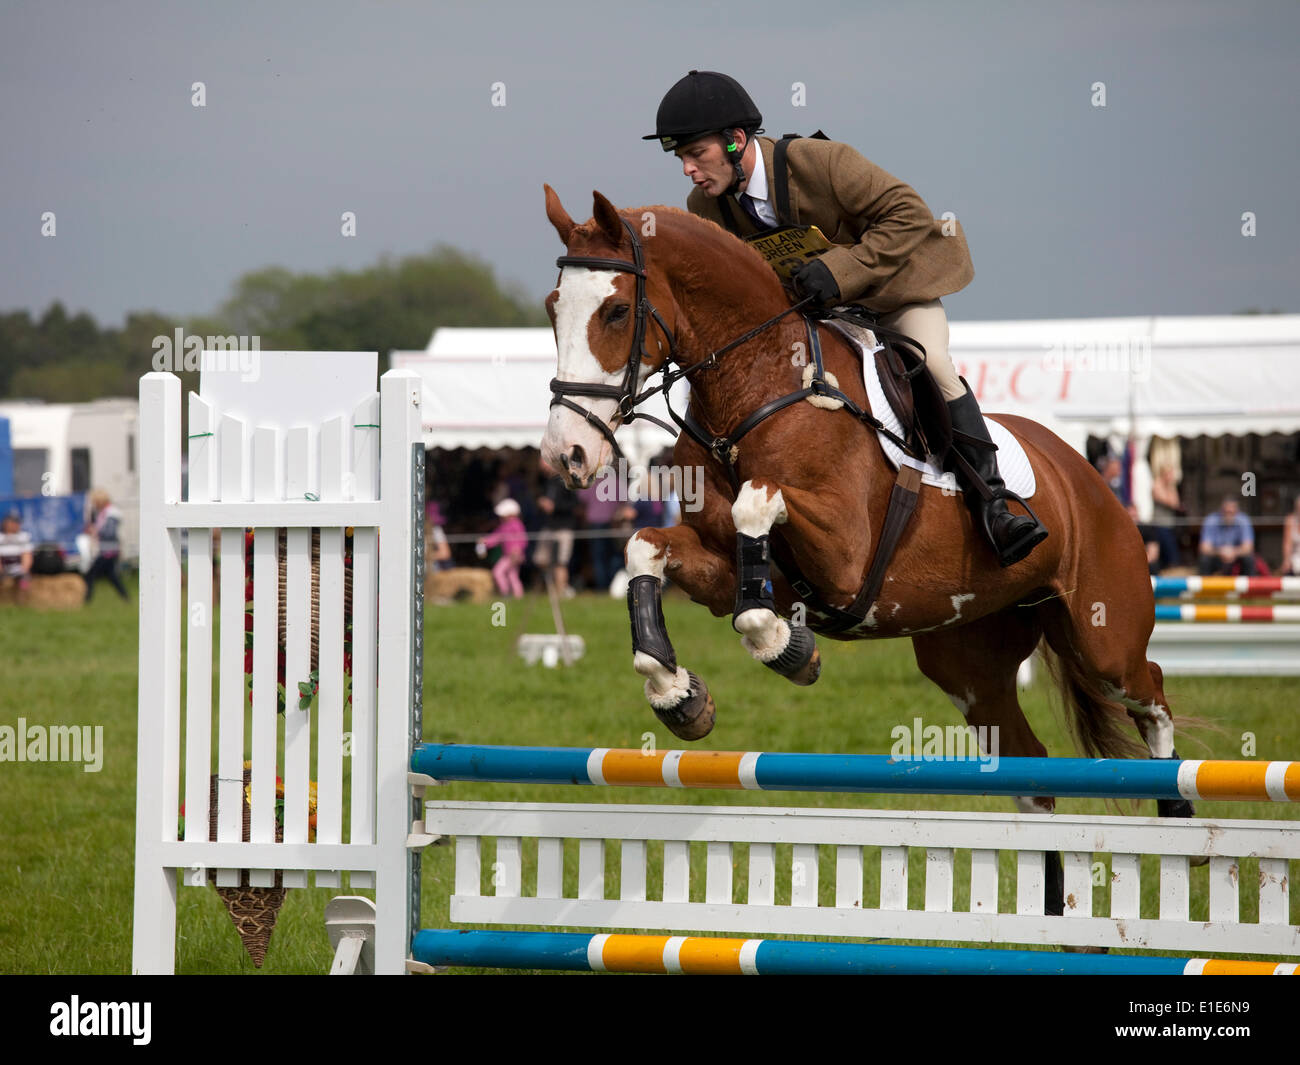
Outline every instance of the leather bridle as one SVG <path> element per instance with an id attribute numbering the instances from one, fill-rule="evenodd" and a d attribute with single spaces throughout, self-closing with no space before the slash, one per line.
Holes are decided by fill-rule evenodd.
<path id="1" fill-rule="evenodd" d="M 687 411 L 683 417 L 672 409 L 669 394 L 673 384 L 697 371 L 716 368 L 719 357 L 754 338 L 788 315 L 802 311 L 813 302 L 812 296 L 801 300 L 712 352 L 698 363 L 669 370 L 667 366 L 677 358 L 676 338 L 646 294 L 646 274 L 641 243 L 627 219 L 620 219 L 630 239 L 633 261 L 589 256 L 561 256 L 555 261 L 558 267 L 572 266 L 595 270 L 613 270 L 632 274 L 636 278 L 634 330 L 627 363 L 621 385 L 613 385 L 552 379 L 549 387 L 553 395 L 551 406 L 563 406 L 579 414 L 608 440 L 616 457 L 622 458 L 623 454 L 614 436 L 614 428 L 639 418 L 653 422 L 675 436 L 678 432 L 662 420 L 635 409 L 657 393 L 663 392 L 668 412 L 679 427 L 715 454 L 729 454 L 732 441 L 712 437 L 704 432 Z M 662 370 L 663 380 L 659 385 L 639 392 L 641 359 L 651 357 L 645 349 L 646 326 L 651 317 L 667 340 L 669 348 Z M 616 400 L 617 408 L 614 420 L 607 424 L 591 411 L 571 401 L 568 395 Z M 745 426 L 746 430 L 782 406 L 813 393 L 804 390 L 774 404 L 768 404 Z"/>
<path id="2" fill-rule="evenodd" d="M 668 342 L 668 351 L 665 366 L 676 356 L 675 338 L 657 309 L 646 296 L 646 274 L 641 244 L 633 228 L 625 219 L 621 220 L 631 240 L 633 261 L 589 256 L 561 256 L 555 261 L 559 268 L 570 266 L 594 270 L 613 270 L 632 274 L 635 278 L 635 314 L 633 335 L 622 383 L 617 385 L 551 379 L 550 388 L 553 395 L 551 406 L 561 405 L 577 413 L 604 435 L 611 445 L 615 456 L 622 459 L 623 454 L 614 436 L 614 426 L 628 423 L 639 418 L 650 421 L 675 434 L 675 430 L 661 420 L 634 409 L 663 387 L 639 393 L 641 359 L 651 357 L 645 346 L 648 320 L 652 318 Z M 616 400 L 617 407 L 613 421 L 606 422 L 587 409 L 572 401 L 569 395 Z"/>

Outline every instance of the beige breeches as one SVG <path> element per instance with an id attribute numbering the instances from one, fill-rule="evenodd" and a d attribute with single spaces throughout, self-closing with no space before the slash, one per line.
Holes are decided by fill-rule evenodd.
<path id="1" fill-rule="evenodd" d="M 940 301 L 936 299 L 923 303 L 910 304 L 879 317 L 880 324 L 914 339 L 925 348 L 927 367 L 937 382 L 946 401 L 956 400 L 965 394 L 967 390 L 959 378 L 948 352 L 949 340 L 949 329 L 945 311 Z"/>

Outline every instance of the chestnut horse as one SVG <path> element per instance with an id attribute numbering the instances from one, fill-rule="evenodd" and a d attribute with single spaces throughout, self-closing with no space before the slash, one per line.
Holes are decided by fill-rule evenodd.
<path id="1" fill-rule="evenodd" d="M 1043 426 L 1024 418 L 1000 415 L 996 419 L 1020 440 L 1036 474 L 1035 509 L 1051 535 L 1026 558 L 1004 570 L 976 529 L 961 496 L 925 488 L 894 555 L 875 605 L 858 628 L 829 634 L 842 639 L 911 638 L 919 670 L 946 694 L 972 727 L 998 726 L 1000 756 L 1045 756 L 1017 701 L 1017 668 L 1045 637 L 1078 744 L 1092 756 L 1132 755 L 1141 749 L 1119 728 L 1128 713 L 1153 757 L 1174 758 L 1173 727 L 1158 665 L 1145 659 L 1155 611 L 1142 541 L 1123 507 L 1087 461 Z M 547 185 L 546 212 L 567 249 L 557 286 L 545 302 L 556 333 L 559 372 L 541 457 L 574 488 L 589 485 L 614 452 L 613 428 L 626 420 L 641 382 L 670 361 L 691 371 L 690 417 L 706 438 L 730 438 L 753 412 L 805 385 L 801 360 L 790 358 L 809 338 L 788 297 L 774 272 L 755 250 L 713 223 L 665 206 L 621 212 L 596 192 L 593 220 L 577 225 Z M 713 727 L 714 704 L 703 681 L 678 664 L 660 610 L 659 586 L 667 576 L 717 616 L 729 615 L 751 655 L 797 683 L 813 683 L 821 664 L 815 648 L 816 614 L 803 626 L 787 622 L 801 598 L 781 571 L 768 569 L 769 535 L 783 538 L 804 578 L 826 603 L 847 607 L 862 589 L 895 479 L 874 431 L 852 414 L 799 400 L 762 419 L 730 452 L 734 478 L 718 454 L 684 431 L 674 447 L 674 465 L 703 467 L 702 509 L 684 512 L 678 527 L 639 530 L 626 545 L 635 670 L 644 676 L 646 697 L 661 720 L 681 739 L 699 739 Z M 825 367 L 859 408 L 868 408 L 860 355 L 834 328 L 821 330 Z M 712 354 L 771 318 L 777 321 L 747 342 L 709 360 Z M 1161 813 L 1188 816 L 1190 804 L 1161 801 Z M 1054 799 L 1019 802 L 1026 810 L 1051 811 Z M 653 235 L 641 232 L 650 211 Z"/>

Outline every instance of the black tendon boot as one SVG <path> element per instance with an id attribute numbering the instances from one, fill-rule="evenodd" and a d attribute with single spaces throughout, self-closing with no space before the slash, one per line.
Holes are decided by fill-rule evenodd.
<path id="1" fill-rule="evenodd" d="M 1002 567 L 1010 566 L 1026 557 L 1034 547 L 1048 536 L 1048 531 L 1032 514 L 1024 515 L 1009 511 L 1006 504 L 1007 490 L 998 470 L 996 451 L 992 446 L 980 446 L 957 439 L 953 445 L 974 470 L 988 490 L 987 494 L 967 482 L 966 496 L 976 520 L 976 525 L 983 528 Z M 948 403 L 953 430 L 982 442 L 992 444 L 976 399 L 969 389 L 965 395 Z"/>

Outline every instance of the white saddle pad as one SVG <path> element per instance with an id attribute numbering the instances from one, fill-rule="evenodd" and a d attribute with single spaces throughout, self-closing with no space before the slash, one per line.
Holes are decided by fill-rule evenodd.
<path id="1" fill-rule="evenodd" d="M 879 372 L 873 354 L 883 347 L 867 329 L 858 330 L 836 319 L 829 322 L 861 351 L 865 385 L 872 414 L 891 432 L 902 437 L 902 427 L 887 400 L 879 378 Z M 1012 433 L 997 422 L 985 417 L 984 421 L 991 438 L 996 445 L 999 471 L 1008 489 L 1025 499 L 1031 498 L 1037 489 L 1034 471 L 1022 446 Z M 878 439 L 890 464 L 896 469 L 901 461 L 920 470 L 924 484 L 954 492 L 961 491 L 954 473 L 943 471 L 931 455 L 923 465 L 910 457 L 883 434 L 877 433 Z"/>

